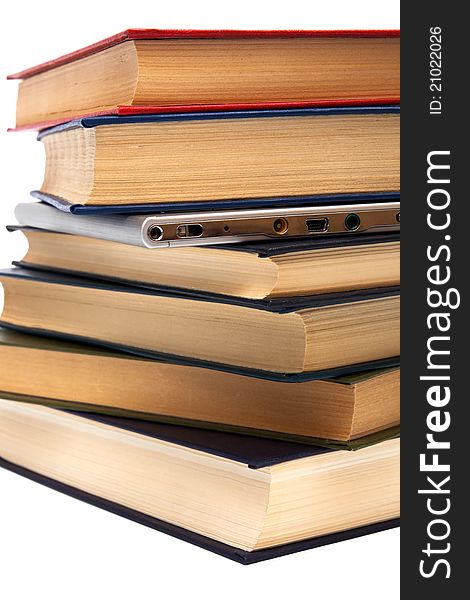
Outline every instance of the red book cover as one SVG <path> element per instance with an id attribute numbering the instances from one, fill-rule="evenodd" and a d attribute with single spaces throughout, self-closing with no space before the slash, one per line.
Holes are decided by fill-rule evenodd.
<path id="1" fill-rule="evenodd" d="M 400 36 L 399 30 L 171 30 L 149 29 L 129 29 L 78 50 L 8 76 L 12 80 L 22 80 L 96 53 L 127 41 L 136 40 L 181 39 L 202 39 L 285 38 L 396 38 Z M 123 116 L 145 114 L 186 113 L 249 110 L 260 110 L 323 107 L 397 105 L 400 100 L 398 96 L 394 97 L 330 99 L 306 101 L 228 103 L 224 104 L 180 104 L 174 105 L 118 106 L 104 111 L 76 114 L 74 118 L 108 115 Z M 55 119 L 20 126 L 9 130 L 14 131 L 31 129 L 42 130 L 62 123 L 64 119 Z"/>
<path id="2" fill-rule="evenodd" d="M 129 29 L 78 50 L 30 68 L 8 76 L 8 79 L 24 79 L 59 66 L 90 55 L 129 40 L 160 39 L 214 39 L 265 38 L 299 38 L 322 37 L 339 37 L 346 38 L 350 37 L 387 38 L 400 36 L 399 30 L 171 30 L 149 29 Z"/>
<path id="3" fill-rule="evenodd" d="M 395 98 L 335 100 L 330 100 L 306 102 L 275 102 L 253 103 L 221 104 L 171 105 L 160 106 L 156 105 L 144 106 L 120 106 L 104 111 L 76 115 L 73 120 L 90 117 L 111 115 L 120 116 L 158 114 L 182 114 L 206 112 L 226 112 L 247 111 L 306 108 L 361 106 L 373 106 L 396 105 L 400 102 L 399 98 Z M 8 131 L 44 130 L 64 123 L 62 119 L 44 121 L 8 129 Z"/>

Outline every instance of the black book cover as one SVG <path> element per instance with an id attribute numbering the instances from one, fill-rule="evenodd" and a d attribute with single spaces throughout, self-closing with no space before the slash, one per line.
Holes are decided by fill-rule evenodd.
<path id="1" fill-rule="evenodd" d="M 318 238 L 275 240 L 244 242 L 237 244 L 228 244 L 214 245 L 206 248 L 216 252 L 220 250 L 253 254 L 262 259 L 299 252 L 313 251 L 328 248 L 351 247 L 387 243 L 399 242 L 399 232 L 395 233 L 386 233 L 328 236 Z M 234 296 L 218 293 L 206 293 L 202 291 L 185 288 L 154 284 L 147 282 L 100 274 L 54 267 L 53 272 L 74 277 L 78 276 L 86 279 L 107 282 L 115 286 L 130 286 L 145 289 L 164 292 L 171 292 L 192 297 L 211 298 L 226 302 L 233 300 L 237 303 L 240 296 Z M 50 272 L 51 268 L 22 260 L 20 261 L 13 261 L 12 265 L 29 270 L 36 270 Z M 17 231 L 41 231 L 34 228 L 17 225 L 11 225 L 6 228 L 9 232 Z M 278 298 L 261 301 L 255 301 L 257 306 L 262 302 L 272 305 L 279 304 L 284 300 Z M 369 289 L 354 290 L 359 294 L 370 293 Z M 386 291 L 387 287 L 377 288 L 377 290 L 382 289 Z M 71 235 L 64 233 L 57 233 L 57 235 Z M 342 291 L 341 295 L 347 293 Z M 320 294 L 315 295 L 320 298 Z"/>
<path id="2" fill-rule="evenodd" d="M 246 464 L 250 468 L 257 469 L 289 461 L 335 451 L 330 449 L 297 443 L 243 436 L 232 433 L 209 431 L 166 424 L 146 422 L 103 415 L 94 415 L 73 411 L 66 411 L 86 419 L 97 421 L 104 424 L 208 453 Z M 249 552 L 214 540 L 78 489 L 29 470 L 0 458 L 0 466 L 55 490 L 98 507 L 209 550 L 243 564 L 248 564 L 368 534 L 398 526 L 399 520 L 393 519 L 348 530 L 275 547 Z"/>
<path id="3" fill-rule="evenodd" d="M 316 206 L 337 204 L 390 202 L 399 201 L 400 195 L 396 192 L 382 192 L 366 193 L 298 196 L 286 197 L 260 198 L 220 200 L 216 203 L 207 201 L 176 202 L 172 203 L 123 204 L 91 205 L 74 204 L 61 197 L 45 193 L 38 190 L 32 190 L 31 196 L 60 210 L 78 215 L 107 215 L 111 214 L 142 215 L 154 213 L 169 213 L 214 210 L 228 210 L 262 208 L 281 208 L 307 206 Z"/>
<path id="4" fill-rule="evenodd" d="M 326 306 L 399 295 L 399 287 L 392 287 L 324 294 L 309 296 L 255 300 L 241 298 L 223 297 L 203 292 L 195 293 L 189 291 L 169 289 L 151 289 L 106 283 L 76 276 L 29 269 L 15 268 L 0 271 L 0 276 L 79 287 L 110 290 L 120 292 L 147 295 L 160 295 L 177 299 L 182 298 L 208 302 L 223 302 L 270 312 L 285 313 L 306 308 Z M 395 366 L 399 365 L 399 357 L 394 357 L 344 366 L 326 370 L 297 373 L 278 373 L 223 364 L 195 358 L 182 357 L 81 336 L 15 325 L 1 320 L 0 325 L 22 332 L 81 342 L 178 364 L 211 368 L 239 374 L 280 381 L 306 381 L 316 379 L 326 379 L 348 373 Z"/>
<path id="5" fill-rule="evenodd" d="M 399 519 L 393 519 L 319 537 L 300 541 L 267 549 L 248 552 L 201 535 L 182 528 L 85 492 L 11 463 L 0 458 L 0 467 L 27 478 L 38 483 L 99 508 L 115 514 L 210 551 L 245 565 L 251 564 L 301 551 L 355 538 L 393 528 L 399 526 Z"/>
<path id="6" fill-rule="evenodd" d="M 296 238 L 244 241 L 234 244 L 216 244 L 205 246 L 205 250 L 219 250 L 230 251 L 235 253 L 240 252 L 254 254 L 262 258 L 266 258 L 298 252 L 312 251 L 327 248 L 336 248 L 379 244 L 381 243 L 400 242 L 400 232 L 380 232 L 376 233 L 359 233 L 339 235 L 330 235 L 315 237 Z M 24 230 L 41 231 L 36 228 L 23 225 L 6 225 L 7 230 L 11 232 Z M 58 233 L 58 235 L 71 235 L 66 233 Z"/>

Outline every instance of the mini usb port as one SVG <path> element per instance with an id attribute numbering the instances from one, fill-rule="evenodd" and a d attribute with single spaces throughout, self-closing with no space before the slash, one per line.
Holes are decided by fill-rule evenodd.
<path id="1" fill-rule="evenodd" d="M 308 232 L 323 232 L 327 231 L 328 227 L 328 219 L 326 218 L 319 218 L 315 219 L 310 219 L 306 220 L 306 224 Z"/>

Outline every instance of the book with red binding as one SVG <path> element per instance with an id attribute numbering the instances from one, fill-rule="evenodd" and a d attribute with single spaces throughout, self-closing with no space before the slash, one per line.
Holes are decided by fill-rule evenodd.
<path id="1" fill-rule="evenodd" d="M 399 100 L 399 32 L 394 30 L 293 31 L 183 30 L 130 29 L 71 53 L 12 75 L 8 78 L 20 80 L 16 129 L 32 128 L 41 129 L 80 117 L 95 115 L 124 115 L 307 107 L 398 104 Z"/>

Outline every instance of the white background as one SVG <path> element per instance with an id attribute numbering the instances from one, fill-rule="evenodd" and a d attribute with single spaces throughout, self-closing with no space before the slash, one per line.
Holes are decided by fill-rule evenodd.
<path id="1" fill-rule="evenodd" d="M 231 599 L 269 597 L 274 600 L 295 596 L 356 600 L 399 598 L 399 532 L 394 530 L 245 567 L 180 541 L 81 503 L 0 469 L 0 596 L 1 600 L 149 599 L 160 598 Z M 385 2 L 356 0 L 305 2 L 294 0 L 274 1 L 240 0 L 231 2 L 199 1 L 122 1 L 80 0 L 76 2 L 45 0 L 8 2 L 2 13 L 2 81 L 5 75 L 69 52 L 130 27 L 176 28 L 293 29 L 338 29 L 399 28 L 399 1 L 395 0 Z M 29 190 L 40 187 L 43 166 L 42 145 L 35 143 L 33 133 L 4 133 L 14 122 L 16 83 L 1 81 L 1 179 L 0 226 L 13 222 L 13 205 L 27 199 Z M 26 246 L 20 233 L 8 234 L 0 227 L 0 268 L 22 257 Z"/>

